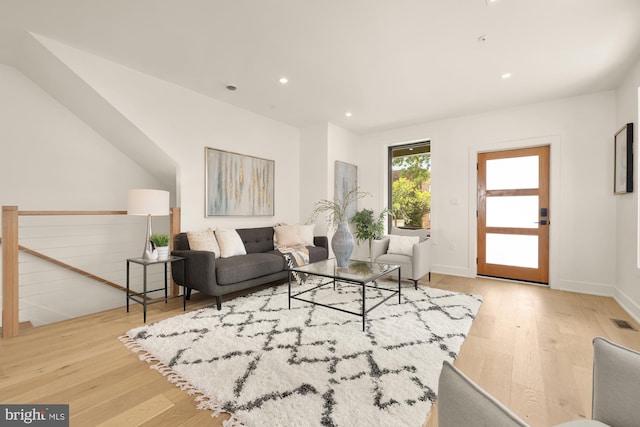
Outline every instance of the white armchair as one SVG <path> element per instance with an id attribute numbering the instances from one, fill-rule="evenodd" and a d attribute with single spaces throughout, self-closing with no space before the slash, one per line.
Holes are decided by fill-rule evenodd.
<path id="1" fill-rule="evenodd" d="M 371 258 L 372 262 L 401 265 L 401 277 L 412 280 L 416 289 L 418 280 L 428 273 L 429 282 L 431 279 L 432 257 L 432 243 L 427 234 L 427 230 L 423 229 L 419 230 L 409 230 L 392 227 L 390 234 L 384 236 L 379 240 L 373 240 L 371 250 Z"/>

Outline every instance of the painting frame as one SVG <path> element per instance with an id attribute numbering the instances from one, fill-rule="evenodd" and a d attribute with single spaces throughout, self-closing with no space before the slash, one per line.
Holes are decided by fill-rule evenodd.
<path id="1" fill-rule="evenodd" d="M 352 164 L 336 160 L 334 164 L 334 196 L 335 200 L 341 202 L 348 193 L 352 191 L 357 191 L 357 166 Z M 357 197 L 352 200 L 346 209 L 345 219 L 350 220 L 357 212 Z"/>
<path id="2" fill-rule="evenodd" d="M 614 138 L 614 194 L 619 195 L 633 192 L 633 123 L 627 123 L 615 133 Z"/>
<path id="3" fill-rule="evenodd" d="M 274 186 L 275 182 L 275 161 L 209 147 L 205 147 L 205 217 L 232 216 L 275 216 Z"/>

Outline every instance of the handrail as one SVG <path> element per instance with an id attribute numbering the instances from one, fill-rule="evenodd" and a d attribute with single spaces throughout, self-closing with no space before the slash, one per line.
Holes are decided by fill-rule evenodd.
<path id="1" fill-rule="evenodd" d="M 65 210 L 61 211 L 39 211 L 19 211 L 18 214 L 20 216 L 51 216 L 62 215 L 66 216 L 79 215 L 88 215 L 92 216 L 97 215 L 126 215 L 128 211 L 69 211 Z"/>
<path id="2" fill-rule="evenodd" d="M 19 305 L 18 296 L 19 286 L 18 263 L 18 251 L 22 250 L 39 258 L 102 283 L 123 290 L 127 290 L 121 286 L 80 269 L 18 244 L 18 216 L 51 216 L 88 215 L 92 216 L 101 215 L 126 215 L 128 211 L 108 211 L 102 210 L 98 211 L 38 210 L 19 211 L 17 206 L 2 206 L 2 236 L 0 240 L 2 247 L 2 338 L 17 336 L 19 332 Z M 171 248 L 173 245 L 173 238 L 180 230 L 180 208 L 171 208 L 169 225 Z M 178 295 L 179 291 L 178 287 L 171 279 L 171 296 Z"/>
<path id="3" fill-rule="evenodd" d="M 18 247 L 19 250 L 43 260 L 59 266 L 82 275 L 86 277 L 107 285 L 126 292 L 126 288 L 108 280 L 95 275 L 86 271 L 50 257 L 32 249 L 26 247 L 20 244 Z M 129 293 L 133 294 L 134 293 L 131 289 Z M 0 236 L 0 244 L 2 243 L 2 239 Z"/>

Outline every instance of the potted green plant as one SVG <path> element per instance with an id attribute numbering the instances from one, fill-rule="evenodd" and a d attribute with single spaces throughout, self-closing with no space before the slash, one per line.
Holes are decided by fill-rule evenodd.
<path id="1" fill-rule="evenodd" d="M 350 220 L 355 224 L 355 237 L 359 244 L 361 241 L 368 241 L 369 247 L 369 256 L 371 256 L 371 251 L 372 241 L 381 237 L 384 231 L 384 222 L 386 215 L 390 213 L 389 209 L 385 209 L 376 217 L 373 210 L 367 209 L 362 209 L 355 214 Z"/>
<path id="2" fill-rule="evenodd" d="M 354 238 L 349 229 L 348 222 L 348 207 L 359 199 L 368 195 L 369 193 L 359 191 L 356 187 L 345 194 L 343 198 L 331 200 L 326 199 L 318 201 L 314 205 L 314 210 L 308 223 L 315 222 L 320 214 L 325 214 L 329 227 L 336 230 L 331 240 L 331 246 L 337 261 L 338 267 L 344 267 L 348 266 L 348 262 L 355 244 Z"/>
<path id="3" fill-rule="evenodd" d="M 168 258 L 168 254 L 169 250 L 168 246 L 169 242 L 169 236 L 166 234 L 153 234 L 148 238 L 153 244 L 157 251 L 158 255 L 158 259 L 163 260 Z"/>

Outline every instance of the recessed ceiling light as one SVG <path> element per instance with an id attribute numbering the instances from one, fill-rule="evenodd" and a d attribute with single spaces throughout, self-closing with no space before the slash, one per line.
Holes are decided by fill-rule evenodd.
<path id="1" fill-rule="evenodd" d="M 227 90 L 232 91 L 234 91 L 238 89 L 237 85 L 235 84 L 230 83 L 225 86 Z"/>
<path id="2" fill-rule="evenodd" d="M 283 77 L 279 79 L 279 82 L 284 85 L 288 83 L 288 78 L 284 77 Z"/>
<path id="3" fill-rule="evenodd" d="M 350 117 L 352 116 L 352 112 L 346 112 L 345 115 L 346 117 Z"/>
<path id="4" fill-rule="evenodd" d="M 512 74 L 508 72 L 504 73 L 501 76 L 502 79 L 508 79 L 512 77 Z"/>

